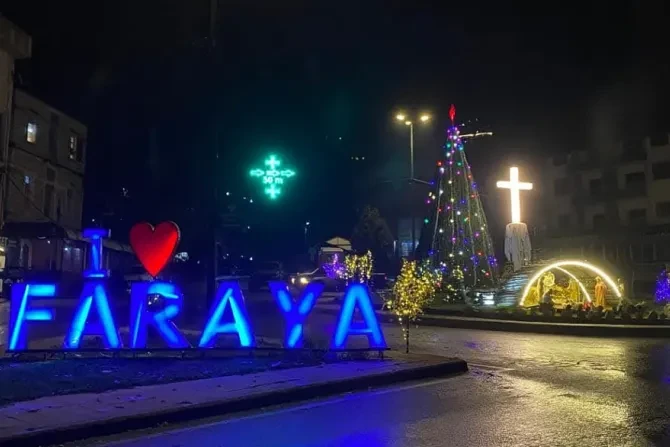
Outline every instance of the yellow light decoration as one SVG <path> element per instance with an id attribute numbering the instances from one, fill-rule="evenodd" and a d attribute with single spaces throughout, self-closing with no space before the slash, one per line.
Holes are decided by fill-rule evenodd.
<path id="1" fill-rule="evenodd" d="M 561 267 L 557 267 L 557 270 L 559 270 L 563 272 L 573 279 L 579 286 L 586 298 L 588 302 L 591 302 L 592 300 L 587 290 L 581 281 L 574 275 L 565 269 Z"/>
<path id="2" fill-rule="evenodd" d="M 401 271 L 394 286 L 392 299 L 386 303 L 388 308 L 392 310 L 398 317 L 398 320 L 401 325 L 406 343 L 406 352 L 409 352 L 409 336 L 410 322 L 423 312 L 423 309 L 431 302 L 435 295 L 437 287 L 441 280 L 441 273 L 437 270 L 433 269 L 427 264 L 419 265 L 414 261 L 403 260 Z"/>
<path id="3" fill-rule="evenodd" d="M 343 275 L 344 279 L 348 282 L 353 279 L 357 279 L 361 283 L 366 283 L 372 278 L 373 260 L 372 254 L 369 250 L 365 255 L 360 255 L 352 254 L 345 257 L 344 264 L 345 269 Z"/>
<path id="4" fill-rule="evenodd" d="M 509 189 L 511 196 L 511 223 L 521 223 L 520 206 L 520 196 L 519 192 L 522 190 L 532 190 L 533 184 L 519 181 L 519 169 L 516 167 L 510 167 L 510 181 L 499 181 L 495 184 L 498 188 Z"/>
<path id="5" fill-rule="evenodd" d="M 610 276 L 601 269 L 593 265 L 586 262 L 574 260 L 568 260 L 564 261 L 559 261 L 551 264 L 539 270 L 528 282 L 525 288 L 520 301 L 520 305 L 522 306 L 533 284 L 545 273 L 553 269 L 557 269 L 560 267 L 570 266 L 579 267 L 592 271 L 596 275 L 601 276 L 620 299 L 621 297 L 621 292 L 617 285 Z M 584 286 L 579 282 L 580 285 Z"/>
<path id="6" fill-rule="evenodd" d="M 386 304 L 400 319 L 405 318 L 412 320 L 422 313 L 424 308 L 433 298 L 440 280 L 440 274 L 432 269 L 417 265 L 415 261 L 411 261 L 403 260 L 401 270 L 393 289 L 393 299 Z"/>

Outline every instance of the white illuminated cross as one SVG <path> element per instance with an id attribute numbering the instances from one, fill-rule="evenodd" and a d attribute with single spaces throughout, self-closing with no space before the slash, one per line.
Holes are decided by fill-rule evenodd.
<path id="1" fill-rule="evenodd" d="M 496 185 L 499 188 L 510 189 L 511 193 L 511 199 L 512 223 L 521 223 L 520 212 L 520 197 L 519 190 L 532 190 L 533 184 L 525 182 L 519 182 L 519 169 L 516 167 L 510 167 L 510 181 L 498 181 Z"/>

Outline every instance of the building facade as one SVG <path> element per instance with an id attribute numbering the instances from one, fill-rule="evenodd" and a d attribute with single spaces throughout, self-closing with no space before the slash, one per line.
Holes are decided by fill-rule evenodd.
<path id="1" fill-rule="evenodd" d="M 15 60 L 31 58 L 32 44 L 31 37 L 0 14 L 0 160 L 2 172 L 5 173 L 5 161 L 8 157 L 9 144 L 11 125 L 11 118 L 13 106 L 15 65 Z M 4 214 L 4 201 L 0 200 L 0 227 L 2 227 Z M 5 197 L 4 190 L 7 184 L 3 180 L 0 184 L 0 196 Z"/>
<path id="2" fill-rule="evenodd" d="M 83 183 L 85 168 L 87 129 L 83 124 L 21 90 L 16 89 L 14 105 L 14 114 L 9 142 L 10 148 L 11 171 L 7 202 L 7 222 L 51 222 L 68 229 L 81 230 L 84 189 Z"/>
<path id="3" fill-rule="evenodd" d="M 667 133 L 623 143 L 611 150 L 598 152 L 577 151 L 548 159 L 544 168 L 542 191 L 544 206 L 544 222 L 542 235 L 537 244 L 542 257 L 569 256 L 588 259 L 605 265 L 617 271 L 631 289 L 629 295 L 648 298 L 654 294 L 655 279 L 662 267 L 670 261 L 670 137 Z"/>
<path id="4" fill-rule="evenodd" d="M 6 272 L 5 276 L 26 278 L 27 273 L 38 275 L 48 272 L 69 273 L 75 278 L 83 269 L 86 250 L 86 244 L 81 235 L 87 130 L 83 124 L 19 89 L 14 89 L 11 126 L 8 145 L 9 174 L 6 184 L 3 236 Z"/>

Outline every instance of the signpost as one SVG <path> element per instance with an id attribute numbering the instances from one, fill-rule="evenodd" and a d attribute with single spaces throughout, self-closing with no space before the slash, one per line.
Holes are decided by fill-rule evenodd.
<path id="1" fill-rule="evenodd" d="M 295 176 L 296 174 L 294 170 L 280 168 L 282 161 L 274 155 L 271 155 L 264 160 L 265 169 L 257 168 L 251 170 L 249 176 L 262 179 L 262 183 L 265 187 L 264 192 L 270 199 L 275 200 L 281 193 L 285 180 Z"/>
<path id="2" fill-rule="evenodd" d="M 104 269 L 102 240 L 110 235 L 108 230 L 92 229 L 84 231 L 84 236 L 90 240 L 89 268 L 83 272 L 85 280 L 79 300 L 63 342 L 62 351 L 79 351 L 83 337 L 94 336 L 102 338 L 106 350 L 122 350 L 126 349 L 147 350 L 147 333 L 150 326 L 157 331 L 169 349 L 183 350 L 214 348 L 220 335 L 233 335 L 238 339 L 240 348 L 255 348 L 255 338 L 239 284 L 234 281 L 222 282 L 217 289 L 212 306 L 198 339 L 197 348 L 193 348 L 174 322 L 183 307 L 184 297 L 177 284 L 159 280 L 134 282 L 131 286 L 130 298 L 129 333 L 127 347 L 123 344 L 109 298 L 106 281 L 109 272 Z M 11 291 L 8 352 L 30 352 L 27 335 L 30 326 L 55 320 L 55 312 L 48 299 L 57 297 L 57 283 L 15 283 Z M 384 350 L 386 344 L 380 325 L 375 314 L 369 292 L 365 285 L 356 283 L 350 285 L 345 292 L 330 344 L 331 350 L 345 350 L 349 336 L 365 336 L 370 350 Z M 131 228 L 131 244 L 139 260 L 153 277 L 157 276 L 175 252 L 179 237 L 179 228 L 172 222 L 163 222 L 155 227 L 147 223 L 140 223 Z M 318 284 L 309 284 L 299 297 L 292 297 L 287 283 L 272 280 L 268 285 L 285 321 L 284 349 L 301 348 L 303 340 L 304 324 L 324 288 Z M 357 309 L 363 321 L 353 321 Z M 161 301 L 162 306 L 149 305 Z"/>

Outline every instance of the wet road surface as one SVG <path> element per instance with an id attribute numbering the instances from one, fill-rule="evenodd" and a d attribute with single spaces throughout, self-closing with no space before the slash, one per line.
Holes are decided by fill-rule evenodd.
<path id="1" fill-rule="evenodd" d="M 656 339 L 609 339 L 509 333 L 425 327 L 412 330 L 412 351 L 462 357 L 470 363 L 471 370 L 468 374 L 450 379 L 352 394 L 291 406 L 264 409 L 255 413 L 129 434 L 111 439 L 90 441 L 88 445 L 143 446 L 257 446 L 262 447 L 389 446 L 621 446 L 670 445 L 670 342 Z M 385 330 L 388 342 L 398 348 L 402 343 L 400 329 L 389 325 Z"/>

